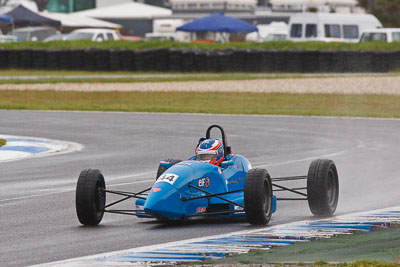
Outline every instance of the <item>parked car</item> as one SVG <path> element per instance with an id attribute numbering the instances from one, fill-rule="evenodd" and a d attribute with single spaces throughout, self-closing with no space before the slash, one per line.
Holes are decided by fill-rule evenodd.
<path id="1" fill-rule="evenodd" d="M 271 33 L 272 34 L 268 34 L 263 40 L 264 42 L 271 41 L 286 41 L 287 39 L 287 34 L 283 34 Z"/>
<path id="2" fill-rule="evenodd" d="M 68 35 L 69 34 L 54 34 L 56 35 L 52 35 L 48 37 L 43 40 L 45 42 L 53 41 L 62 40 L 66 40 L 66 39 Z"/>
<path id="3" fill-rule="evenodd" d="M 299 14 L 291 15 L 289 22 L 289 40 L 294 41 L 314 41 L 333 42 L 331 41 L 340 42 L 358 42 L 361 34 L 364 30 L 382 27 L 382 25 L 376 17 L 370 14 L 353 14 L 309 13 L 303 13 Z"/>
<path id="4" fill-rule="evenodd" d="M 380 28 L 378 29 L 372 29 L 364 31 L 361 36 L 360 41 L 360 42 L 381 41 L 390 43 L 393 42 L 400 42 L 400 28 Z"/>
<path id="5" fill-rule="evenodd" d="M 146 33 L 144 39 L 147 41 L 153 40 L 164 41 L 175 41 L 175 35 L 171 33 Z"/>
<path id="6" fill-rule="evenodd" d="M 140 41 L 144 39 L 144 38 L 140 36 L 128 35 L 121 35 L 120 38 L 120 40 L 135 41 Z"/>
<path id="7" fill-rule="evenodd" d="M 95 28 L 87 28 L 85 29 L 78 29 L 73 31 L 67 36 L 66 40 L 88 40 L 95 41 L 99 42 L 107 40 L 118 40 L 120 39 L 118 35 L 115 31 L 111 29 Z"/>
<path id="8" fill-rule="evenodd" d="M 14 35 L 4 35 L 1 31 L 0 29 L 0 43 L 18 42 L 20 41 L 18 37 Z"/>
<path id="9" fill-rule="evenodd" d="M 49 36 L 56 34 L 60 34 L 60 33 L 56 28 L 44 26 L 40 26 L 36 27 L 27 27 L 15 29 L 11 34 L 17 36 L 19 40 L 24 41 L 42 41 Z"/>

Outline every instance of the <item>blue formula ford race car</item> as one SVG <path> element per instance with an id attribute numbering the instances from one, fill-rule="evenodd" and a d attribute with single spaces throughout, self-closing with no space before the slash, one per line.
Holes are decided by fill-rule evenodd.
<path id="1" fill-rule="evenodd" d="M 184 161 L 172 159 L 161 161 L 157 171 L 157 178 L 152 187 L 136 192 L 125 192 L 106 189 L 105 179 L 100 171 L 96 169 L 86 169 L 81 172 L 78 181 L 76 191 L 76 210 L 79 221 L 84 225 L 98 225 L 102 220 L 104 213 L 113 213 L 129 215 L 146 218 L 155 218 L 161 221 L 180 220 L 186 220 L 196 217 L 246 217 L 250 224 L 259 225 L 266 225 L 270 221 L 272 213 L 276 211 L 277 202 L 291 200 L 307 200 L 311 212 L 317 216 L 331 216 L 337 208 L 339 190 L 337 169 L 333 161 L 324 159 L 318 159 L 313 161 L 310 166 L 307 175 L 287 177 L 271 178 L 266 169 L 260 168 L 254 168 L 244 156 L 232 154 L 222 127 L 218 125 L 212 125 L 207 129 L 205 138 L 200 138 L 195 155 Z M 136 199 L 130 204 L 128 209 L 115 209 L 116 205 L 131 199 Z M 211 129 L 219 129 L 222 138 L 211 138 Z M 119 198 L 110 203 L 106 204 L 106 195 L 116 194 Z M 292 184 L 301 182 L 306 180 L 306 186 L 287 186 L 288 182 Z"/>

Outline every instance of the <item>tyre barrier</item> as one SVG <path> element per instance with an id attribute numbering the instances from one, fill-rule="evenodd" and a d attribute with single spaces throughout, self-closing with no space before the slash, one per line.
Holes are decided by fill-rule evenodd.
<path id="1" fill-rule="evenodd" d="M 46 67 L 46 50 L 32 50 L 31 58 L 32 62 L 32 69 L 45 69 Z"/>
<path id="2" fill-rule="evenodd" d="M 127 71 L 130 70 L 135 70 L 133 62 L 135 53 L 133 50 L 118 50 L 114 51 L 118 54 L 119 60 L 119 70 Z"/>
<path id="3" fill-rule="evenodd" d="M 64 68 L 66 67 L 61 66 L 59 61 L 60 57 L 59 56 L 61 52 L 62 51 L 56 50 L 48 50 L 50 51 L 46 51 L 46 69 L 55 70 L 61 69 L 62 67 Z"/>
<path id="4" fill-rule="evenodd" d="M 129 71 L 188 72 L 284 72 L 301 73 L 324 72 L 386 72 L 400 70 L 400 51 L 295 51 L 248 49 L 230 49 L 210 50 L 188 49 L 147 49 L 138 51 L 123 49 L 116 49 L 106 50 L 95 48 L 91 48 L 83 50 L 44 50 L 30 49 L 12 50 L 0 49 L 0 68 L 31 69 L 72 70 L 105 71 L 118 71 L 122 70 Z"/>
<path id="5" fill-rule="evenodd" d="M 7 53 L 8 64 L 8 68 L 21 68 L 20 63 L 20 55 L 22 54 L 21 51 L 13 50 L 15 51 L 11 50 Z"/>

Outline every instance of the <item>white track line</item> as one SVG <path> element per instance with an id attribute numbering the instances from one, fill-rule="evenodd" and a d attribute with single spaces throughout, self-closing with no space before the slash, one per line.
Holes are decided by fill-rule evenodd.
<path id="1" fill-rule="evenodd" d="M 67 193 L 70 192 L 75 191 L 76 187 L 74 186 L 75 187 L 70 187 L 59 190 L 55 192 L 51 192 L 38 194 L 31 195 L 18 197 L 4 199 L 0 199 L 0 203 L 3 202 L 28 199 L 42 197 L 51 195 Z M 152 174 L 155 174 L 155 172 L 143 172 L 145 173 L 140 173 L 132 175 L 116 176 L 112 178 L 109 179 L 109 181 L 115 181 L 125 179 Z M 111 187 L 124 185 L 133 184 L 150 183 L 155 181 L 155 179 L 149 179 L 145 180 L 137 181 L 123 183 L 109 184 L 107 184 L 107 187 Z M 53 189 L 56 190 L 58 189 Z"/>

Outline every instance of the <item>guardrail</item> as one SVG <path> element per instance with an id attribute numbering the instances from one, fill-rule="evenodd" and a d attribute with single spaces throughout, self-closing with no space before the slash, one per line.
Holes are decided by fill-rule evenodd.
<path id="1" fill-rule="evenodd" d="M 132 50 L 106 50 L 96 49 L 74 50 L 26 50 L 0 50 L 0 68 L 68 70 L 113 71 L 123 70 L 136 71 L 200 72 L 292 72 L 296 73 L 309 72 L 386 72 L 400 70 L 400 51 L 297 51 L 238 49 L 210 50 L 180 49 L 149 49 L 140 51 Z"/>

